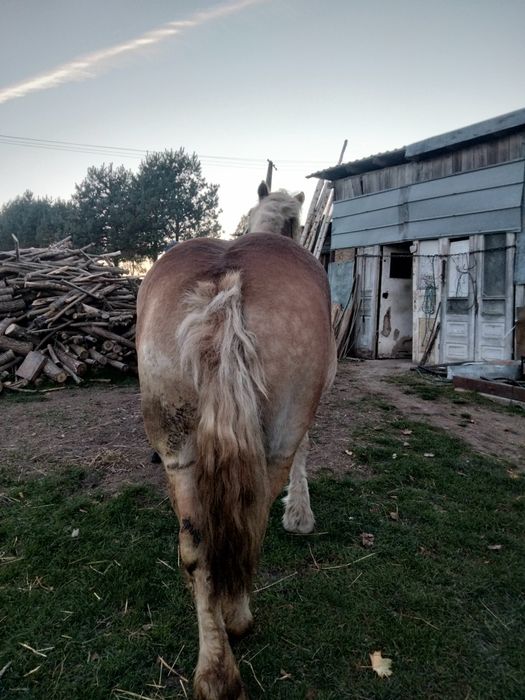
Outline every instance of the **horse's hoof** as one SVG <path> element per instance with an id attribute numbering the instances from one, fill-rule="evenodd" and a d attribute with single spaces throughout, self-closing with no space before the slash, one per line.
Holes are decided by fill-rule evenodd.
<path id="1" fill-rule="evenodd" d="M 237 670 L 237 673 L 227 678 L 225 674 L 221 673 L 207 672 L 201 673 L 197 672 L 194 683 L 194 696 L 195 700 L 249 700 L 241 681 L 240 676 Z"/>
<path id="2" fill-rule="evenodd" d="M 289 532 L 300 534 L 309 534 L 314 530 L 315 524 L 315 518 L 310 508 L 300 508 L 291 506 L 291 507 L 286 509 L 282 520 L 284 529 Z"/>

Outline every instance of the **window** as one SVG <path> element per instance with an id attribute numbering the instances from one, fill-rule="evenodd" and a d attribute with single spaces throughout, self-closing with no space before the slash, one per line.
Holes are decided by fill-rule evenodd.
<path id="1" fill-rule="evenodd" d="M 503 233 L 485 235 L 484 240 L 483 271 L 483 283 L 482 306 L 481 311 L 484 316 L 502 316 L 505 312 L 506 274 L 506 234 Z"/>

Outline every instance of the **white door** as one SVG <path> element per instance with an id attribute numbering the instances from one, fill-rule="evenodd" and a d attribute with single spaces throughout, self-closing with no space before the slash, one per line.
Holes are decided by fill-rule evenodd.
<path id="1" fill-rule="evenodd" d="M 461 362 L 473 359 L 474 319 L 474 291 L 477 275 L 476 262 L 469 253 L 470 247 L 469 238 L 449 242 L 449 254 L 446 260 L 446 286 L 442 311 L 442 361 L 446 363 L 451 362 Z"/>
<path id="2" fill-rule="evenodd" d="M 478 247 L 484 252 L 479 254 L 481 261 L 478 280 L 478 286 L 480 290 L 476 329 L 476 360 L 488 360 L 509 359 L 512 355 L 512 323 L 513 319 L 512 308 L 512 272 L 514 261 L 513 234 L 497 233 L 478 237 Z"/>
<path id="3" fill-rule="evenodd" d="M 442 312 L 442 329 L 443 333 L 442 362 L 484 361 L 506 359 L 512 357 L 513 290 L 512 279 L 514 234 L 496 233 L 472 236 L 468 239 L 450 241 L 448 252 L 445 297 Z"/>

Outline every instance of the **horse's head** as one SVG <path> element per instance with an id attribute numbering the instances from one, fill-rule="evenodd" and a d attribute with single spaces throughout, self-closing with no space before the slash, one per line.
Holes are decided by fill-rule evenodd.
<path id="1" fill-rule="evenodd" d="M 248 212 L 248 218 L 247 233 L 254 232 L 264 232 L 280 234 L 298 241 L 300 234 L 300 211 L 305 198 L 303 191 L 296 195 L 291 195 L 283 190 L 276 192 L 270 193 L 264 180 L 259 186 L 258 190 L 259 204 Z"/>

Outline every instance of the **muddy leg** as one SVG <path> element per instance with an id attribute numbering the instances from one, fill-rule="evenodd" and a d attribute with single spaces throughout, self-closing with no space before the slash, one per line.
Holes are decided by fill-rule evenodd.
<path id="1" fill-rule="evenodd" d="M 308 433 L 306 433 L 301 442 L 294 457 L 293 463 L 290 472 L 290 480 L 287 490 L 287 494 L 283 500 L 285 506 L 285 510 L 282 521 L 284 527 L 287 531 L 305 534 L 310 532 L 314 529 L 315 519 L 310 506 L 310 501 L 306 471 L 306 462 L 309 445 Z"/>
<path id="2" fill-rule="evenodd" d="M 251 629 L 253 625 L 253 616 L 250 609 L 250 598 L 248 593 L 244 593 L 235 598 L 224 597 L 221 602 L 224 621 L 228 635 L 235 638 L 240 638 L 246 635 Z"/>
<path id="3" fill-rule="evenodd" d="M 201 519 L 200 505 L 196 496 L 196 486 L 192 467 L 179 468 L 175 465 L 170 465 L 170 460 L 164 456 L 170 497 L 179 519 L 180 525 L 179 541 L 181 561 L 187 575 L 193 595 L 197 612 L 199 632 L 199 656 L 194 679 L 194 696 L 196 700 L 246 700 L 238 668 L 229 643 L 220 600 L 213 593 L 211 589 L 210 575 L 205 554 L 205 544 L 202 539 L 199 523 Z"/>

